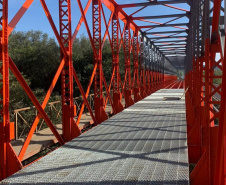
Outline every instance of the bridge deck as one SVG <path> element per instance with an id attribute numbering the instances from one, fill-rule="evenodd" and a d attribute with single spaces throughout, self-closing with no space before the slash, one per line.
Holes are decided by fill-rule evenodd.
<path id="1" fill-rule="evenodd" d="M 104 185 L 110 184 L 114 185 L 118 184 L 122 185 L 133 184 L 151 184 L 155 185 L 162 184 L 189 184 L 189 172 L 187 146 L 185 110 L 185 106 L 184 97 L 180 100 L 162 101 L 162 97 L 166 97 L 174 96 L 178 97 L 182 95 L 184 91 L 177 89 L 170 90 L 162 89 L 120 113 L 65 145 L 33 164 L 15 174 L 4 181 L 4 184 L 66 184 L 91 185 L 95 184 Z"/>

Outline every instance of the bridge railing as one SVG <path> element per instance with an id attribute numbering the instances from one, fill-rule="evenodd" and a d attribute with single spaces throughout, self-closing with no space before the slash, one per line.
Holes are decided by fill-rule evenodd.
<path id="1" fill-rule="evenodd" d="M 34 117 L 37 116 L 38 112 L 35 106 L 31 106 L 33 107 L 24 107 L 19 109 L 15 109 L 11 115 L 11 121 L 15 123 L 15 140 L 26 137 L 33 122 Z M 46 107 L 45 110 L 50 119 L 54 124 L 54 125 L 61 124 L 62 124 L 62 102 L 60 101 L 55 101 L 53 102 L 49 102 Z M 183 88 L 182 81 L 177 81 L 177 76 L 165 75 L 165 80 L 164 84 L 165 88 Z M 74 98 L 74 105 L 78 108 L 76 109 L 76 113 L 78 116 L 80 109 L 81 111 L 81 106 L 83 102 L 82 96 L 80 96 Z M 41 119 L 37 127 L 36 128 L 35 133 L 39 133 L 42 130 L 48 127 L 43 119 Z M 93 111 L 94 109 L 94 94 L 90 94 L 87 98 L 88 101 Z M 109 93 L 113 99 L 113 92 L 112 89 Z M 106 105 L 110 106 L 110 104 L 107 98 L 106 101 Z M 84 114 L 88 113 L 88 109 L 87 108 L 84 110 Z M 103 92 L 104 96 L 106 97 L 107 92 Z M 158 84 L 153 83 L 153 86 L 157 86 Z M 120 88 L 122 92 L 123 92 L 122 88 Z M 175 80 L 175 83 L 171 83 L 174 82 Z M 75 119 L 76 121 L 76 116 Z"/>
<path id="2" fill-rule="evenodd" d="M 13 110 L 13 112 L 11 115 L 12 119 L 11 119 L 15 124 L 15 140 L 26 137 L 33 122 L 34 117 L 38 114 L 37 110 L 34 105 L 31 107 L 26 107 L 18 109 Z M 62 102 L 60 101 L 55 101 L 53 102 L 49 102 L 47 105 L 45 110 L 51 121 L 53 121 L 54 125 L 61 124 L 62 124 L 62 108 L 61 106 Z M 74 103 L 77 107 L 76 112 L 78 114 L 80 110 L 81 104 L 83 103 L 82 96 L 74 98 Z M 35 133 L 37 133 L 42 130 L 48 127 L 43 119 L 41 119 L 36 129 Z M 94 110 L 94 94 L 90 94 L 87 98 L 88 101 L 91 106 L 92 110 Z M 84 111 L 84 114 L 88 112 L 87 107 Z M 107 92 L 103 93 L 106 94 L 106 93 Z"/>

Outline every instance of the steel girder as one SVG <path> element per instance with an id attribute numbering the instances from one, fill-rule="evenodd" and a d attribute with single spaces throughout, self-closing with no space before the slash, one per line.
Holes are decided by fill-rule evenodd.
<path id="1" fill-rule="evenodd" d="M 60 37 L 63 44 L 67 53 L 66 57 L 61 51 L 61 60 L 65 60 L 65 64 L 61 75 L 62 99 L 62 110 L 63 136 L 65 141 L 69 141 L 76 137 L 80 136 L 80 131 L 77 124 L 76 123 L 73 118 L 74 116 L 75 118 L 76 106 L 74 105 L 73 96 L 73 72 L 72 51 L 72 36 L 71 15 L 71 1 L 69 0 L 59 0 L 59 9 L 60 31 Z"/>
<path id="2" fill-rule="evenodd" d="M 185 17 L 190 17 L 190 14 L 188 13 L 184 13 L 186 14 L 175 14 L 163 15 L 153 16 L 149 16 L 135 17 L 131 18 L 134 20 L 147 19 L 154 19 L 167 18 L 178 17 L 182 17 L 187 16 Z"/>
<path id="3" fill-rule="evenodd" d="M 120 8 L 128 8 L 142 6 L 150 6 L 157 5 L 172 4 L 176 4 L 185 3 L 189 3 L 190 5 L 190 0 L 185 0 L 175 1 L 171 0 L 173 1 L 157 1 L 147 2 L 141 3 L 125 4 L 124 5 L 122 4 L 121 3 Z"/>

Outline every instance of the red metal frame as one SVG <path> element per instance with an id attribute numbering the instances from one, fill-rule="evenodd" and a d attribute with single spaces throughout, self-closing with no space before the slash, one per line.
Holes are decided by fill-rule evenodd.
<path id="1" fill-rule="evenodd" d="M 144 39 L 142 36 L 140 39 L 140 88 L 141 94 L 140 94 L 142 98 L 145 98 L 147 96 L 146 89 L 146 85 L 145 70 L 144 55 Z"/>
<path id="2" fill-rule="evenodd" d="M 125 99 L 126 107 L 128 107 L 134 104 L 134 102 L 132 98 L 131 80 L 131 76 L 130 63 L 130 42 L 131 38 L 129 25 L 127 22 L 126 28 L 124 34 L 124 45 L 123 50 L 124 48 L 125 65 L 125 81 L 124 79 L 125 87 L 124 89 L 125 93 L 124 95 Z"/>
<path id="3" fill-rule="evenodd" d="M 140 37 L 139 32 L 139 28 L 119 6 L 114 0 L 88 0 L 84 9 L 80 0 L 77 0 L 81 15 L 76 29 L 72 33 L 71 0 L 59 0 L 59 23 L 60 28 L 58 32 L 50 12 L 44 0 L 40 0 L 42 6 L 51 27 L 59 44 L 61 52 L 61 61 L 50 86 L 42 103 L 40 104 L 18 69 L 8 54 L 8 37 L 23 16 L 32 4 L 34 0 L 26 0 L 13 19 L 8 24 L 8 0 L 0 1 L 2 7 L 1 11 L 2 15 L 1 48 L 1 54 L 2 65 L 0 69 L 2 88 L 0 92 L 1 96 L 0 127 L 0 180 L 5 178 L 14 173 L 23 167 L 21 163 L 37 126 L 41 118 L 43 118 L 61 145 L 80 135 L 81 132 L 78 126 L 86 105 L 95 125 L 99 124 L 109 118 L 105 111 L 108 101 L 111 103 L 114 115 L 121 112 L 124 108 L 121 102 L 123 95 L 127 106 L 128 107 L 155 91 L 161 87 L 171 87 L 178 78 L 172 75 L 164 75 L 164 71 L 160 70 L 162 58 L 157 58 L 156 49 L 153 55 L 155 61 L 160 60 L 154 64 L 148 64 L 149 68 L 145 68 L 144 59 L 149 52 L 145 52 L 144 43 L 144 37 Z M 17 79 L 36 108 L 38 112 L 23 145 L 18 157 L 13 150 L 10 141 L 14 139 L 13 123 L 10 122 L 9 115 L 9 68 Z M 94 66 L 87 89 L 84 91 L 73 66 L 72 55 L 72 45 L 83 22 L 85 25 L 93 51 Z M 62 97 L 62 116 L 63 132 L 62 137 L 57 131 L 54 125 L 45 112 L 45 108 L 56 84 L 61 75 Z M 107 36 L 112 49 L 112 76 L 109 84 L 106 82 L 102 65 L 102 52 Z M 73 82 L 75 81 L 80 91 L 83 98 L 83 102 L 80 108 L 80 112 L 76 115 L 76 107 L 73 101 Z M 119 52 L 121 47 L 123 47 L 125 58 L 125 72 L 124 81 L 121 81 L 119 65 Z M 92 84 L 94 84 L 95 115 L 87 99 L 91 89 Z M 92 1 L 92 31 L 89 27 L 86 15 L 91 4 Z M 104 4 L 111 12 L 109 21 L 107 22 L 102 4 Z M 133 56 L 133 73 L 131 76 L 131 61 L 130 56 L 132 52 Z M 101 26 L 103 21 L 106 27 L 103 39 L 101 34 L 103 30 Z M 103 90 L 105 86 L 107 97 L 103 97 Z M 125 24 L 121 30 L 119 19 Z M 110 36 L 110 26 L 112 26 L 112 31 Z M 73 119 L 77 115 L 77 121 Z"/>
<path id="4" fill-rule="evenodd" d="M 97 68 L 94 81 L 94 88 L 95 110 L 95 114 L 97 121 L 98 125 L 99 124 L 109 118 L 108 117 L 108 116 L 104 109 L 103 87 L 103 82 L 102 63 L 102 48 L 101 25 L 101 1 L 99 0 L 93 0 L 92 6 L 93 20 L 93 33 L 94 53 L 96 53 L 96 55 L 94 57 L 94 63 L 97 64 Z"/>
<path id="5" fill-rule="evenodd" d="M 113 50 L 112 54 L 113 68 L 113 104 L 116 111 L 116 113 L 117 113 L 121 112 L 124 108 L 121 102 L 122 96 L 120 89 L 120 85 L 119 81 L 120 79 L 119 62 L 119 27 L 118 12 L 115 12 L 112 18 L 112 45 Z"/>
<path id="6" fill-rule="evenodd" d="M 0 154 L 0 168 L 1 172 L 0 175 L 0 179 L 3 179 L 19 170 L 22 166 L 15 153 L 10 143 L 10 141 L 14 139 L 14 130 L 11 129 L 15 127 L 14 126 L 12 127 L 10 122 L 9 105 L 9 66 L 8 45 L 8 0 L 3 0 L 5 1 L 1 1 L 2 7 L 2 19 L 1 23 L 2 27 L 1 34 L 1 43 L 2 41 L 1 48 L 1 54 L 2 66 L 0 70 L 1 70 L 1 82 L 2 84 L 0 92 L 1 96 L 2 96 L 1 101 L 1 109 L 0 114 L 1 112 L 0 129 L 0 149 L 1 147 Z"/>
<path id="7" fill-rule="evenodd" d="M 134 69 L 133 74 L 133 87 L 134 97 L 134 101 L 137 102 L 141 100 L 142 99 L 140 95 L 140 89 L 139 72 L 139 38 L 138 31 L 136 30 L 134 35 L 133 42 L 133 71 Z"/>
<path id="8" fill-rule="evenodd" d="M 61 59 L 65 59 L 65 64 L 63 69 L 62 71 L 61 78 L 62 100 L 62 110 L 63 136 L 65 140 L 65 141 L 69 141 L 76 137 L 80 135 L 80 131 L 74 119 L 76 111 L 76 106 L 74 105 L 73 98 L 73 73 L 72 52 L 72 44 L 73 46 L 72 40 L 71 19 L 71 1 L 69 0 L 59 0 L 59 4 L 60 30 L 60 37 L 66 51 L 67 51 L 67 55 L 65 56 L 63 52 L 61 52 Z"/>
<path id="9" fill-rule="evenodd" d="M 186 88 L 188 91 L 186 94 L 186 105 L 188 129 L 188 136 L 189 158 L 190 162 L 196 164 L 196 165 L 190 176 L 191 184 L 212 184 L 221 185 L 226 184 L 226 179 L 225 172 L 226 168 L 225 161 L 225 122 L 225 92 L 225 86 L 221 86 L 226 81 L 225 76 L 224 59 L 222 52 L 220 38 L 218 31 L 221 2 L 220 0 L 215 0 L 214 3 L 211 39 L 207 38 L 205 41 L 205 55 L 196 59 L 193 57 L 193 70 L 186 75 Z M 213 80 L 218 78 L 223 78 L 222 84 L 218 86 L 212 82 Z M 213 73 L 216 66 L 223 72 L 221 76 L 217 76 Z M 217 93 L 221 96 L 221 100 L 214 100 L 214 94 Z M 214 110 L 214 105 L 220 105 L 220 110 L 218 112 Z M 220 59 L 216 62 L 216 53 L 220 53 Z M 213 121 L 217 119 L 219 120 L 219 126 L 215 125 Z"/>

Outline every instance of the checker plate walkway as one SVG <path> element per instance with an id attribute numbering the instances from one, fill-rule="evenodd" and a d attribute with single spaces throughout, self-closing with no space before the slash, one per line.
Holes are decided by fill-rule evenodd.
<path id="1" fill-rule="evenodd" d="M 163 101 L 162 97 L 179 97 L 183 94 L 184 90 L 176 89 L 162 89 L 151 95 L 108 120 L 58 149 L 40 160 L 15 174 L 2 182 L 6 184 L 53 184 L 104 185 L 112 184 L 129 185 L 135 184 L 144 185 L 149 184 L 153 185 L 164 184 L 189 184 L 189 172 L 186 130 L 185 107 L 184 98 L 177 100 Z"/>

